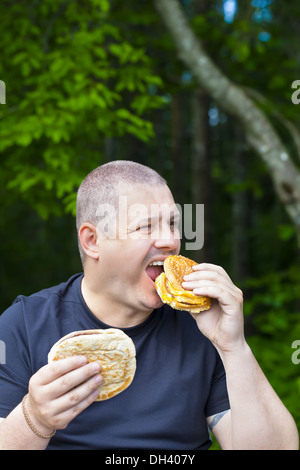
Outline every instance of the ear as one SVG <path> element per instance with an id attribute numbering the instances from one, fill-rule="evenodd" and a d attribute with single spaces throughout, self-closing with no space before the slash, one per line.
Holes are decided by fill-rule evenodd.
<path id="1" fill-rule="evenodd" d="M 97 231 L 96 227 L 92 224 L 88 223 L 83 223 L 80 227 L 78 233 L 79 240 L 82 247 L 87 256 L 95 260 L 99 260 L 99 251 Z"/>

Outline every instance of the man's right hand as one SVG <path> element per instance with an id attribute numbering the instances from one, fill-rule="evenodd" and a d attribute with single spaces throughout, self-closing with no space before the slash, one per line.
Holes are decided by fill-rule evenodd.
<path id="1" fill-rule="evenodd" d="M 94 402 L 98 395 L 97 389 L 103 380 L 101 375 L 99 374 L 101 367 L 97 362 L 88 363 L 84 356 L 75 356 L 68 358 L 59 360 L 46 365 L 32 376 L 29 383 L 29 391 L 26 403 L 26 407 L 29 415 L 33 423 L 42 434 L 49 435 L 55 429 L 64 429 L 79 414 L 93 402 Z"/>

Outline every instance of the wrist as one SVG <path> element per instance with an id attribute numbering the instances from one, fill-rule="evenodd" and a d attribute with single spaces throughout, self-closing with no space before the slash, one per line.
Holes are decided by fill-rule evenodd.
<path id="1" fill-rule="evenodd" d="M 223 362 L 229 361 L 235 358 L 247 357 L 249 354 L 253 354 L 248 344 L 244 338 L 241 341 L 234 345 L 229 348 L 219 348 L 217 345 L 216 348 Z"/>
<path id="2" fill-rule="evenodd" d="M 50 439 L 55 434 L 56 430 L 41 422 L 41 420 L 37 419 L 31 405 L 30 396 L 26 394 L 22 401 L 22 409 L 24 417 L 28 425 L 33 432 L 35 434 L 39 437 L 43 439 Z"/>

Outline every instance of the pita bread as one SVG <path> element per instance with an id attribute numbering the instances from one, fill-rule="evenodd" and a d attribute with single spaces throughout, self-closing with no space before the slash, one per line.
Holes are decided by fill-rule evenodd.
<path id="1" fill-rule="evenodd" d="M 48 362 L 54 361 L 76 355 L 82 355 L 86 356 L 89 362 L 98 361 L 102 364 L 100 373 L 103 377 L 103 381 L 98 388 L 99 393 L 96 401 L 101 401 L 111 398 L 125 390 L 131 383 L 134 377 L 136 369 L 136 352 L 133 340 L 121 330 L 113 328 L 103 329 L 75 331 L 63 337 L 56 343 L 52 347 L 48 355 Z"/>
<path id="2" fill-rule="evenodd" d="M 185 289 L 181 286 L 184 276 L 194 272 L 192 266 L 197 264 L 196 262 L 180 255 L 171 255 L 164 262 L 164 272 L 155 279 L 155 287 L 162 301 L 175 309 L 189 312 L 193 314 L 196 314 L 209 309 L 211 304 L 211 300 L 209 297 L 199 296 Z"/>

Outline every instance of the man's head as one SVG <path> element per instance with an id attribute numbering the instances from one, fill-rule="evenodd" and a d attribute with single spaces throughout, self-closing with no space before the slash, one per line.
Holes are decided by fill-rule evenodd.
<path id="1" fill-rule="evenodd" d="M 133 302 L 141 308 L 153 309 L 159 306 L 160 301 L 154 287 L 154 278 L 163 268 L 149 267 L 152 262 L 163 260 L 171 254 L 178 254 L 180 249 L 180 237 L 178 227 L 180 214 L 165 180 L 155 171 L 143 165 L 129 161 L 113 161 L 95 169 L 83 181 L 78 191 L 77 202 L 77 225 L 81 255 L 86 275 L 88 271 L 95 281 L 112 301 L 122 294 L 122 301 L 129 304 Z"/>
<path id="2" fill-rule="evenodd" d="M 83 223 L 89 223 L 98 227 L 103 237 L 111 238 L 116 236 L 116 223 L 119 215 L 120 201 L 120 197 L 125 195 L 130 186 L 137 185 L 144 185 L 153 187 L 166 185 L 165 179 L 158 174 L 155 170 L 141 164 L 131 161 L 117 160 L 119 161 L 113 161 L 98 167 L 89 173 L 80 185 L 77 195 L 76 222 L 77 233 Z M 79 242 L 79 249 L 83 265 L 86 258 L 86 254 Z"/>

